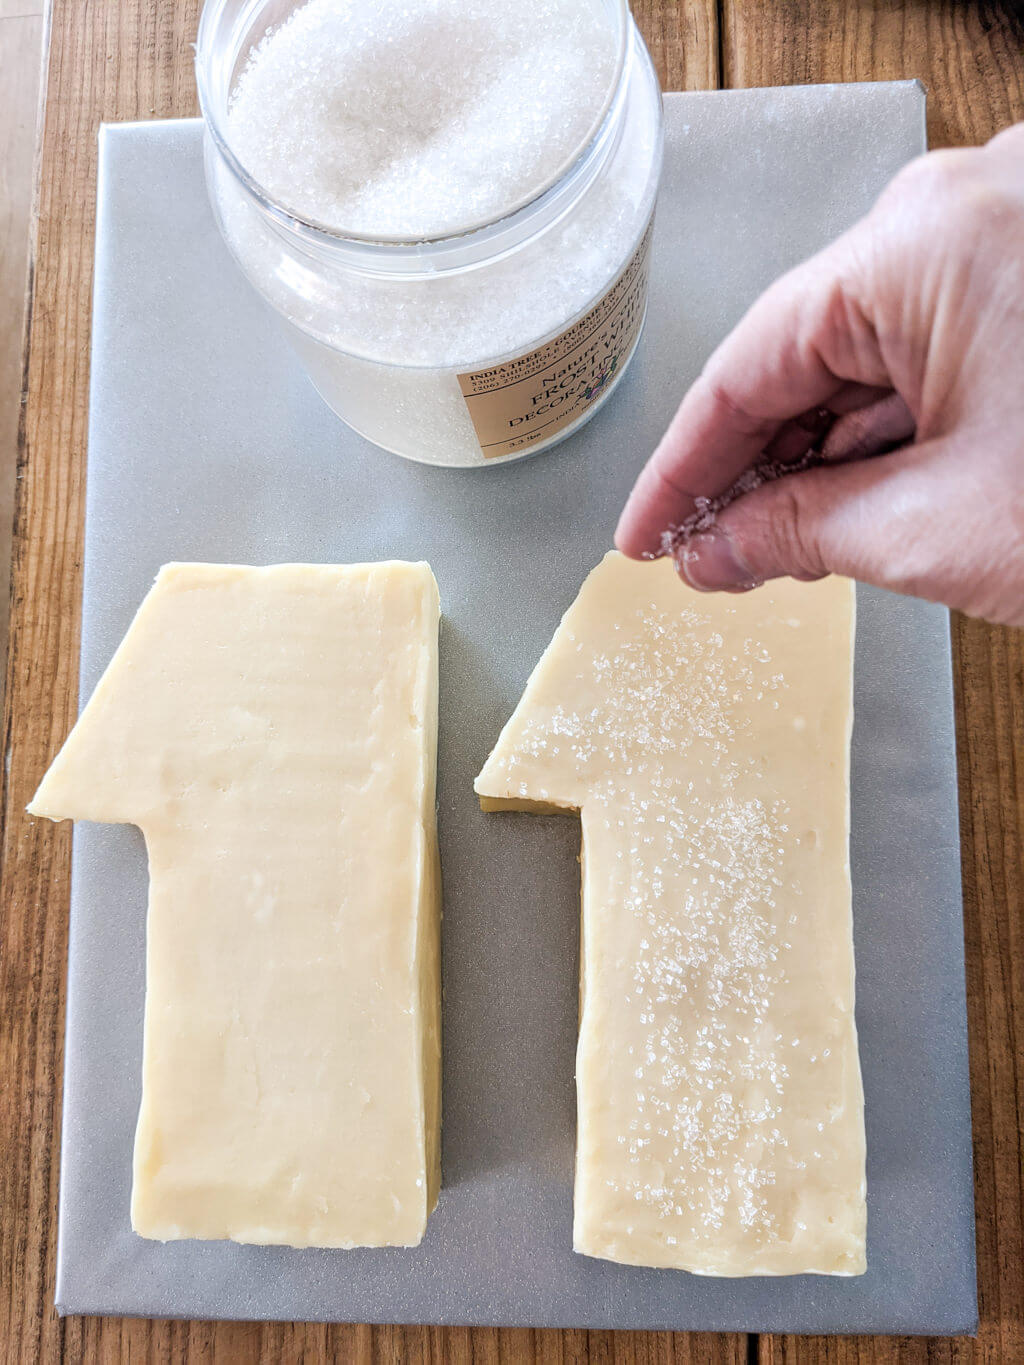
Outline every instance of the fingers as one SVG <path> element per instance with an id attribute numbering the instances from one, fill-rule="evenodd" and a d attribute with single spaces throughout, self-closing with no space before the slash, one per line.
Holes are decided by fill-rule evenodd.
<path id="1" fill-rule="evenodd" d="M 728 489 L 789 421 L 865 386 L 870 390 L 889 386 L 875 334 L 860 302 L 861 227 L 857 227 L 810 261 L 780 279 L 755 304 L 717 351 L 683 400 L 668 430 L 639 478 L 619 522 L 615 543 L 634 558 L 657 551 L 665 528 L 683 521 L 693 509 L 695 496 L 713 497 Z"/>
<path id="2" fill-rule="evenodd" d="M 795 463 L 813 447 L 820 443 L 835 420 L 835 412 L 828 408 L 818 408 L 783 423 L 758 458 L 784 464 Z"/>
<path id="3" fill-rule="evenodd" d="M 694 537 L 676 558 L 680 574 L 698 590 L 743 590 L 769 578 L 787 575 L 806 580 L 835 572 L 896 591 L 943 601 L 991 619 L 1013 622 L 1024 618 L 1024 602 L 1006 601 L 1007 556 L 1021 555 L 1020 547 L 1002 543 L 989 526 L 966 525 L 961 483 L 965 457 L 948 443 L 936 441 L 870 460 L 819 468 L 779 480 L 747 495 L 722 512 L 713 531 Z"/>
<path id="4" fill-rule="evenodd" d="M 783 423 L 758 457 L 758 461 L 782 464 L 796 463 L 814 447 L 822 450 L 826 458 L 836 460 L 876 454 L 895 445 L 913 433 L 914 421 L 905 404 L 892 391 L 874 386 L 849 384 L 832 397 L 829 408 L 818 408 Z"/>
<path id="5" fill-rule="evenodd" d="M 881 573 L 880 547 L 903 539 L 908 514 L 906 488 L 909 475 L 889 456 L 876 461 L 819 468 L 784 478 L 751 493 L 722 512 L 711 532 L 693 537 L 677 557 L 678 568 L 691 585 L 702 590 L 732 590 L 748 588 L 771 578 L 786 575 L 808 580 L 833 572 L 869 579 Z M 889 511 L 878 512 L 879 492 L 884 486 L 890 494 Z"/>
<path id="6" fill-rule="evenodd" d="M 830 428 L 822 443 L 822 453 L 826 460 L 835 463 L 873 457 L 891 450 L 911 437 L 915 430 L 915 420 L 899 394 L 891 393 L 866 406 L 847 413 Z"/>

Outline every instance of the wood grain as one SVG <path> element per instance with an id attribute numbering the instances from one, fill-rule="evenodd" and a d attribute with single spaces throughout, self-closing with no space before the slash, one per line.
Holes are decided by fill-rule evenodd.
<path id="1" fill-rule="evenodd" d="M 198 1323 L 128 1319 L 79 1319 L 66 1319 L 63 1347 L 68 1361 L 186 1362 L 190 1365 L 311 1365 L 334 1361 L 363 1365 L 584 1365 L 747 1365 L 747 1337 L 645 1332 L 598 1332 L 519 1329 L 384 1327 L 270 1323 Z"/>
<path id="2" fill-rule="evenodd" d="M 1024 736 L 1024 635 L 960 618 L 953 625 L 960 780 L 981 1326 L 977 1341 L 763 1337 L 759 1346 L 763 1365 L 852 1365 L 856 1362 L 1024 1362 L 1024 1149 Z M 952 0 L 912 0 L 850 4 L 840 0 L 796 0 L 767 7 L 727 0 L 723 14 L 724 85 L 920 78 L 928 88 L 928 134 L 932 146 L 980 143 L 1024 115 L 1024 8 L 1017 4 L 963 4 Z"/>
<path id="3" fill-rule="evenodd" d="M 663 90 L 715 89 L 720 83 L 719 60 L 719 6 L 706 0 L 632 0 L 631 9 L 647 44 Z"/>
<path id="4" fill-rule="evenodd" d="M 52 1308 L 67 917 L 69 832 L 27 820 L 22 812 L 35 783 L 72 719 L 77 689 L 77 665 L 96 134 L 98 119 L 168 115 L 192 109 L 194 101 L 188 46 L 195 25 L 195 5 L 187 5 L 161 6 L 161 14 L 129 3 L 77 4 L 72 2 L 54 8 L 42 153 L 27 378 L 28 392 L 19 459 L 7 680 L 0 915 L 0 1127 L 0 1340 L 11 1362 L 62 1359 L 64 1330 Z"/>
<path id="5" fill-rule="evenodd" d="M 0 0 L 0 321 L 0 540 L 0 654 L 6 649 L 15 476 L 23 385 L 24 333 L 28 279 L 29 240 L 34 194 L 34 161 L 41 72 L 44 20 L 41 13 L 5 14 L 4 0 Z"/>
<path id="6" fill-rule="evenodd" d="M 20 812 L 73 717 L 76 688 L 96 131 L 100 119 L 167 117 L 195 112 L 190 43 L 195 31 L 197 0 L 54 0 L 26 413 L 21 441 L 5 727 L 0 890 L 0 1343 L 8 1361 L 382 1362 L 621 1362 L 625 1365 L 741 1364 L 749 1358 L 747 1338 L 646 1334 L 58 1319 L 52 1309 L 69 840 L 65 830 L 28 822 Z M 1020 1135 L 1024 1015 L 1020 901 L 1024 850 L 1024 649 L 1020 637 L 970 622 L 956 622 L 956 642 L 983 1326 L 980 1343 L 766 1337 L 760 1347 L 765 1361 L 1022 1361 Z M 1024 112 L 1022 40 L 1008 5 L 837 0 L 723 0 L 721 27 L 712 0 L 637 0 L 635 9 L 667 89 L 718 85 L 720 50 L 727 85 L 922 75 L 930 89 L 930 130 L 935 143 L 975 141 Z"/>

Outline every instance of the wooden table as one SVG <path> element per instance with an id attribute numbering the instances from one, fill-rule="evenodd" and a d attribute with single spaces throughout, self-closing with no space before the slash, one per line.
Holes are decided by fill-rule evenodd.
<path id="1" fill-rule="evenodd" d="M 54 0 L 15 532 L 11 640 L 7 677 L 0 964 L 0 1345 L 17 1365 L 39 1360 L 254 1361 L 690 1361 L 704 1365 L 877 1361 L 1024 1362 L 1024 1247 L 1022 1169 L 1024 1071 L 1024 636 L 963 619 L 954 622 L 975 1153 L 981 1324 L 978 1340 L 842 1338 L 172 1322 L 56 1317 L 53 1302 L 70 830 L 26 819 L 22 809 L 73 720 L 76 705 L 97 123 L 103 120 L 162 118 L 196 113 L 192 60 L 198 0 Z M 1024 19 L 1020 4 L 923 0 L 635 0 L 634 8 L 666 89 L 921 77 L 928 89 L 931 145 L 977 143 L 1024 115 Z"/>

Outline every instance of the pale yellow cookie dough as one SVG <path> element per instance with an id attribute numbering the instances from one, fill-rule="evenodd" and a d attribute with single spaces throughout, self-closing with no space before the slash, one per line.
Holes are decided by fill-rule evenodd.
<path id="1" fill-rule="evenodd" d="M 859 1274 L 865 1269 L 865 1143 L 862 1090 L 856 1039 L 848 832 L 854 602 L 853 584 L 835 578 L 807 585 L 784 579 L 746 595 L 699 595 L 681 586 L 669 561 L 639 564 L 612 553 L 587 577 L 475 785 L 485 809 L 579 809 L 583 828 L 582 984 L 577 1068 L 578 1122 L 574 1239 L 576 1251 L 625 1263 L 679 1268 L 708 1275 Z"/>
<path id="2" fill-rule="evenodd" d="M 439 877 L 435 828 L 438 594 L 426 564 L 385 563 L 347 566 L 288 565 L 265 568 L 173 563 L 163 569 L 29 809 L 38 816 L 139 824 L 145 835 L 150 865 L 143 1091 L 135 1147 L 132 1225 L 143 1236 L 340 1247 L 417 1244 L 438 1194 L 440 1101 Z"/>

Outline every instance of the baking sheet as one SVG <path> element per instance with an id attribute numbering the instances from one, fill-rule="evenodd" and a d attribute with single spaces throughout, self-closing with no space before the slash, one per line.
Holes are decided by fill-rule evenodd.
<path id="1" fill-rule="evenodd" d="M 347 430 L 320 402 L 266 310 L 241 278 L 215 232 L 202 184 L 199 124 L 189 121 L 108 127 L 101 133 L 81 680 L 88 697 L 160 564 L 170 558 L 254 562 L 427 558 L 444 598 L 439 798 L 444 879 L 444 1191 L 420 1249 L 343 1252 L 142 1241 L 129 1230 L 131 1150 L 139 1097 L 144 981 L 145 851 L 136 829 L 82 825 L 75 830 L 57 1296 L 61 1312 L 210 1317 L 840 1332 L 965 1332 L 975 1325 L 974 1243 L 957 813 L 947 613 L 871 590 L 860 593 L 852 787 L 858 1001 L 869 1141 L 869 1272 L 860 1279 L 715 1280 L 586 1260 L 571 1253 L 579 824 L 570 818 L 480 814 L 471 783 L 563 611 L 605 548 L 631 480 L 710 348 L 767 282 L 861 214 L 893 171 L 922 147 L 924 94 L 915 83 L 668 96 L 668 142 L 646 339 L 615 400 L 556 452 L 505 467 L 457 471 L 419 466 L 380 452 Z"/>

